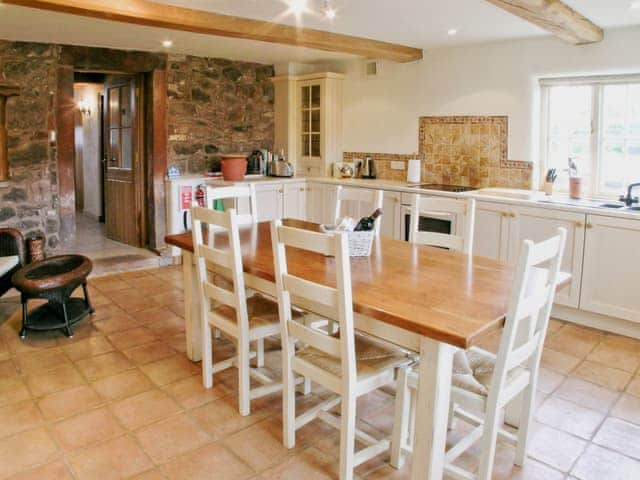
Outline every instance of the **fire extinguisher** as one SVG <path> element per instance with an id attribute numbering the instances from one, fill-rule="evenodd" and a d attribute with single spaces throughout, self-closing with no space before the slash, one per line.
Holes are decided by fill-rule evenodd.
<path id="1" fill-rule="evenodd" d="M 198 206 L 202 207 L 206 207 L 206 192 L 204 183 L 197 186 L 195 193 L 195 200 Z M 183 223 L 185 231 L 189 231 L 188 218 L 189 210 L 184 210 L 183 215 Z"/>
<path id="2" fill-rule="evenodd" d="M 196 188 L 195 197 L 197 205 L 201 207 L 205 207 L 206 205 L 206 194 L 205 185 L 201 184 Z"/>

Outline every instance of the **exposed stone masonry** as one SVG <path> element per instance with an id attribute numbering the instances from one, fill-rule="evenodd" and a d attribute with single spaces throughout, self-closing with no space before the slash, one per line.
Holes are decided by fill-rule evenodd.
<path id="1" fill-rule="evenodd" d="M 257 148 L 272 148 L 274 139 L 274 89 L 270 79 L 274 74 L 273 66 L 216 59 L 177 55 L 170 55 L 168 65 L 168 99 L 169 165 L 179 166 L 183 173 L 203 173 L 217 166 L 221 153 L 248 152 Z"/>
<path id="2" fill-rule="evenodd" d="M 0 77 L 4 80 L 20 85 L 22 89 L 21 96 L 9 99 L 7 104 L 10 180 L 8 188 L 0 188 L 0 225 L 17 228 L 28 237 L 46 236 L 48 248 L 57 247 L 59 226 L 57 168 L 55 146 L 50 145 L 48 139 L 49 129 L 55 122 L 56 67 L 59 59 L 59 47 L 50 45 L 0 41 Z"/>
<path id="3" fill-rule="evenodd" d="M 56 129 L 57 67 L 70 64 L 71 60 L 64 55 L 74 57 L 77 68 L 84 68 L 96 54 L 107 63 L 139 62 L 150 56 L 144 53 L 60 46 L 56 45 L 0 41 L 0 79 L 17 84 L 22 88 L 21 96 L 9 99 L 7 105 L 10 182 L 7 187 L 0 187 L 0 226 L 16 227 L 28 237 L 45 235 L 49 251 L 60 244 L 60 202 L 56 145 L 49 143 L 49 132 Z M 219 159 L 219 153 L 251 150 L 255 148 L 272 148 L 274 131 L 273 88 L 270 78 L 275 74 L 272 66 L 224 60 L 172 55 L 168 59 L 168 164 L 180 166 L 184 173 L 202 173 L 210 169 Z"/>

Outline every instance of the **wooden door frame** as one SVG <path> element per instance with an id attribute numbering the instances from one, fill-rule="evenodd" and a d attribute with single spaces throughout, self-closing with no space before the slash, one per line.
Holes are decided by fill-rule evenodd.
<path id="1" fill-rule="evenodd" d="M 144 168 L 146 179 L 146 186 L 143 203 L 148 207 L 145 216 L 140 223 L 146 225 L 146 242 L 149 248 L 157 251 L 165 246 L 164 239 L 166 228 L 164 177 L 167 165 L 167 121 L 166 110 L 167 100 L 166 55 L 144 52 L 126 51 L 86 47 L 62 46 L 57 70 L 57 90 L 53 101 L 55 105 L 55 117 L 49 121 L 51 128 L 57 131 L 57 154 L 60 222 L 60 239 L 65 240 L 75 232 L 74 129 L 75 106 L 73 98 L 74 71 L 92 71 L 106 73 L 143 74 L 142 83 L 146 86 L 144 95 L 146 107 L 142 116 L 147 127 L 144 136 Z"/>

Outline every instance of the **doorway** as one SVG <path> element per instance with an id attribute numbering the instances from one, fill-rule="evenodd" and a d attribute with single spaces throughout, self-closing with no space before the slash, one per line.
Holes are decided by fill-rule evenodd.
<path id="1" fill-rule="evenodd" d="M 144 199 L 146 192 L 144 150 L 144 130 L 143 79 L 141 75 L 109 75 L 105 78 L 102 113 L 104 138 L 103 146 L 104 206 L 106 229 L 106 235 L 110 239 L 136 247 L 147 247 L 147 237 L 146 211 Z"/>
<path id="2" fill-rule="evenodd" d="M 60 253 L 83 253 L 93 260 L 95 270 L 103 272 L 125 270 L 130 267 L 147 268 L 158 266 L 159 256 L 148 249 L 145 197 L 146 188 L 145 179 L 143 125 L 144 97 L 142 93 L 143 83 L 138 75 L 111 74 L 85 71 L 74 73 L 73 95 L 74 107 L 74 158 L 73 162 L 75 186 L 75 234 L 62 243 Z"/>

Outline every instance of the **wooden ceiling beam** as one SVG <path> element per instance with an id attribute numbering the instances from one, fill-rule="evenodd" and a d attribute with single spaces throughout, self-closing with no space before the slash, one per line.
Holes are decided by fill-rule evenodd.
<path id="1" fill-rule="evenodd" d="M 485 0 L 490 3 L 538 26 L 550 32 L 569 43 L 577 45 L 601 42 L 605 36 L 601 28 L 560 0 Z"/>
<path id="2" fill-rule="evenodd" d="M 90 0 L 86 1 L 74 0 L 2 0 L 8 4 L 101 19 L 202 34 L 251 40 L 288 45 L 326 51 L 350 54 L 371 58 L 384 59 L 402 63 L 423 59 L 422 49 L 365 38 L 333 33 L 324 31 L 226 15 L 140 0 Z"/>

